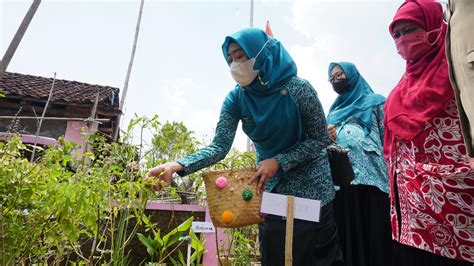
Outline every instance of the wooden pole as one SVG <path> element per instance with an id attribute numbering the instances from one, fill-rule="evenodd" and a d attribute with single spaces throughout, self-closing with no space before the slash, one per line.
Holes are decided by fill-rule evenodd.
<path id="1" fill-rule="evenodd" d="M 84 139 L 84 143 L 83 152 L 87 152 L 89 147 L 88 147 L 90 139 L 89 138 L 92 124 L 98 122 L 95 120 L 97 111 L 98 104 L 100 93 L 99 89 L 97 89 L 94 104 L 92 108 L 90 117 L 88 118 L 86 123 L 87 127 L 87 133 Z M 92 248 L 92 252 L 89 261 L 92 262 L 93 258 L 93 252 L 95 249 L 95 245 L 97 238 L 97 234 L 94 238 Z M 88 162 L 90 160 L 86 159 L 87 163 Z"/>
<path id="2" fill-rule="evenodd" d="M 59 117 L 43 117 L 43 120 L 48 120 L 67 121 L 90 121 L 90 118 L 79 118 Z M 29 120 L 33 119 L 38 120 L 38 117 L 30 116 L 0 116 L 0 119 L 12 119 L 25 120 Z M 100 119 L 94 119 L 94 121 L 99 122 L 108 122 L 111 120 L 106 118 L 102 118 Z"/>
<path id="3" fill-rule="evenodd" d="M 96 94 L 93 107 L 91 111 L 91 114 L 89 119 L 88 120 L 88 126 L 90 129 L 90 124 L 91 126 L 92 122 L 95 122 L 97 110 L 98 104 L 100 93 L 99 88 L 96 93 Z"/>
<path id="4" fill-rule="evenodd" d="M 250 0 L 250 8 L 249 25 L 251 27 L 253 27 L 254 9 L 254 1 L 252 0 Z M 251 152 L 252 150 L 252 142 L 248 136 L 247 137 L 247 152 Z"/>
<path id="5" fill-rule="evenodd" d="M 11 42 L 4 55 L 0 63 L 0 79 L 1 79 L 9 64 L 27 29 L 33 17 L 41 2 L 41 0 L 34 0 L 26 14 Z"/>
<path id="6" fill-rule="evenodd" d="M 192 241 L 188 240 L 187 251 L 187 262 L 186 264 L 187 266 L 191 266 L 191 242 Z M 199 262 L 196 262 L 196 266 L 198 263 Z"/>
<path id="7" fill-rule="evenodd" d="M 50 100 L 52 97 L 53 92 L 56 78 L 56 71 L 54 74 L 53 80 L 49 94 L 47 101 L 43 110 L 43 112 L 38 124 L 37 129 L 35 136 L 35 141 L 33 147 L 32 154 L 30 160 L 30 162 L 33 162 L 35 154 L 37 142 L 38 142 L 38 137 L 40 133 L 41 126 L 45 116 L 46 111 L 48 107 Z"/>
<path id="8" fill-rule="evenodd" d="M 128 86 L 132 68 L 136 49 L 137 45 L 138 37 L 140 26 L 142 14 L 143 10 L 144 0 L 141 0 L 141 2 L 138 16 L 133 45 L 132 50 L 125 81 L 124 86 L 119 104 L 119 111 L 120 111 L 117 117 L 117 123 L 115 131 L 113 136 L 114 140 L 117 140 L 119 131 L 120 131 L 120 122 L 123 110 L 127 92 L 128 90 Z"/>
<path id="9" fill-rule="evenodd" d="M 252 0 L 250 0 L 250 24 L 249 22 L 250 27 L 253 27 L 253 23 L 254 11 L 254 1 Z"/>
<path id="10" fill-rule="evenodd" d="M 293 262 L 292 252 L 293 238 L 294 213 L 294 197 L 292 196 L 288 196 L 287 199 L 287 208 L 286 227 L 285 248 L 285 266 L 292 266 Z"/>

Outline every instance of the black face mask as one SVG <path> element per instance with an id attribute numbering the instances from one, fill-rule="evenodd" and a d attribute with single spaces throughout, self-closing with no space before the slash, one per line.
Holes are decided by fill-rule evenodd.
<path id="1" fill-rule="evenodd" d="M 349 79 L 342 79 L 340 80 L 335 80 L 331 83 L 335 92 L 339 94 L 341 94 L 345 92 L 349 87 Z"/>

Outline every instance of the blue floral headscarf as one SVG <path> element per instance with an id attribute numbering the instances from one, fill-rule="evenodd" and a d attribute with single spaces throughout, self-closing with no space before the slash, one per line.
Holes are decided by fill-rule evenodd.
<path id="1" fill-rule="evenodd" d="M 385 102 L 385 97 L 374 93 L 370 86 L 360 74 L 355 65 L 349 62 L 341 62 L 333 63 L 335 62 L 329 64 L 328 75 L 331 78 L 331 72 L 336 65 L 340 66 L 349 80 L 349 87 L 347 91 L 339 95 L 330 108 L 327 120 L 329 124 L 333 124 L 335 125 L 344 121 L 351 116 L 356 117 L 364 128 L 366 134 L 370 133 L 372 115 L 374 106 L 381 104 Z"/>

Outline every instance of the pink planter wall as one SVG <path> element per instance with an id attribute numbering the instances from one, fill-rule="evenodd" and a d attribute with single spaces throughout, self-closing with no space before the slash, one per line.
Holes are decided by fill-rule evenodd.
<path id="1" fill-rule="evenodd" d="M 161 203 L 154 201 L 150 201 L 146 209 L 155 210 L 161 210 L 199 212 L 206 212 L 205 219 L 206 222 L 212 222 L 210 216 L 208 208 L 204 208 L 200 206 L 196 205 L 180 204 L 169 204 Z M 207 251 L 203 256 L 203 265 L 208 266 L 217 266 L 218 264 L 217 256 L 216 235 L 215 233 L 205 233 L 205 243 L 204 245 Z M 219 240 L 219 246 L 227 240 L 227 236 L 222 228 L 216 228 L 217 232 L 217 236 Z"/>

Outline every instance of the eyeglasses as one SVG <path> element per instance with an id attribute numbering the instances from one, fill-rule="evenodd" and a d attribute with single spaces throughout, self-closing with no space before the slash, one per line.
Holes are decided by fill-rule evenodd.
<path id="1" fill-rule="evenodd" d="M 340 71 L 338 72 L 337 72 L 332 75 L 331 76 L 328 81 L 332 83 L 333 81 L 337 79 L 337 80 L 341 80 L 342 78 L 342 74 L 343 76 L 344 72 Z"/>

